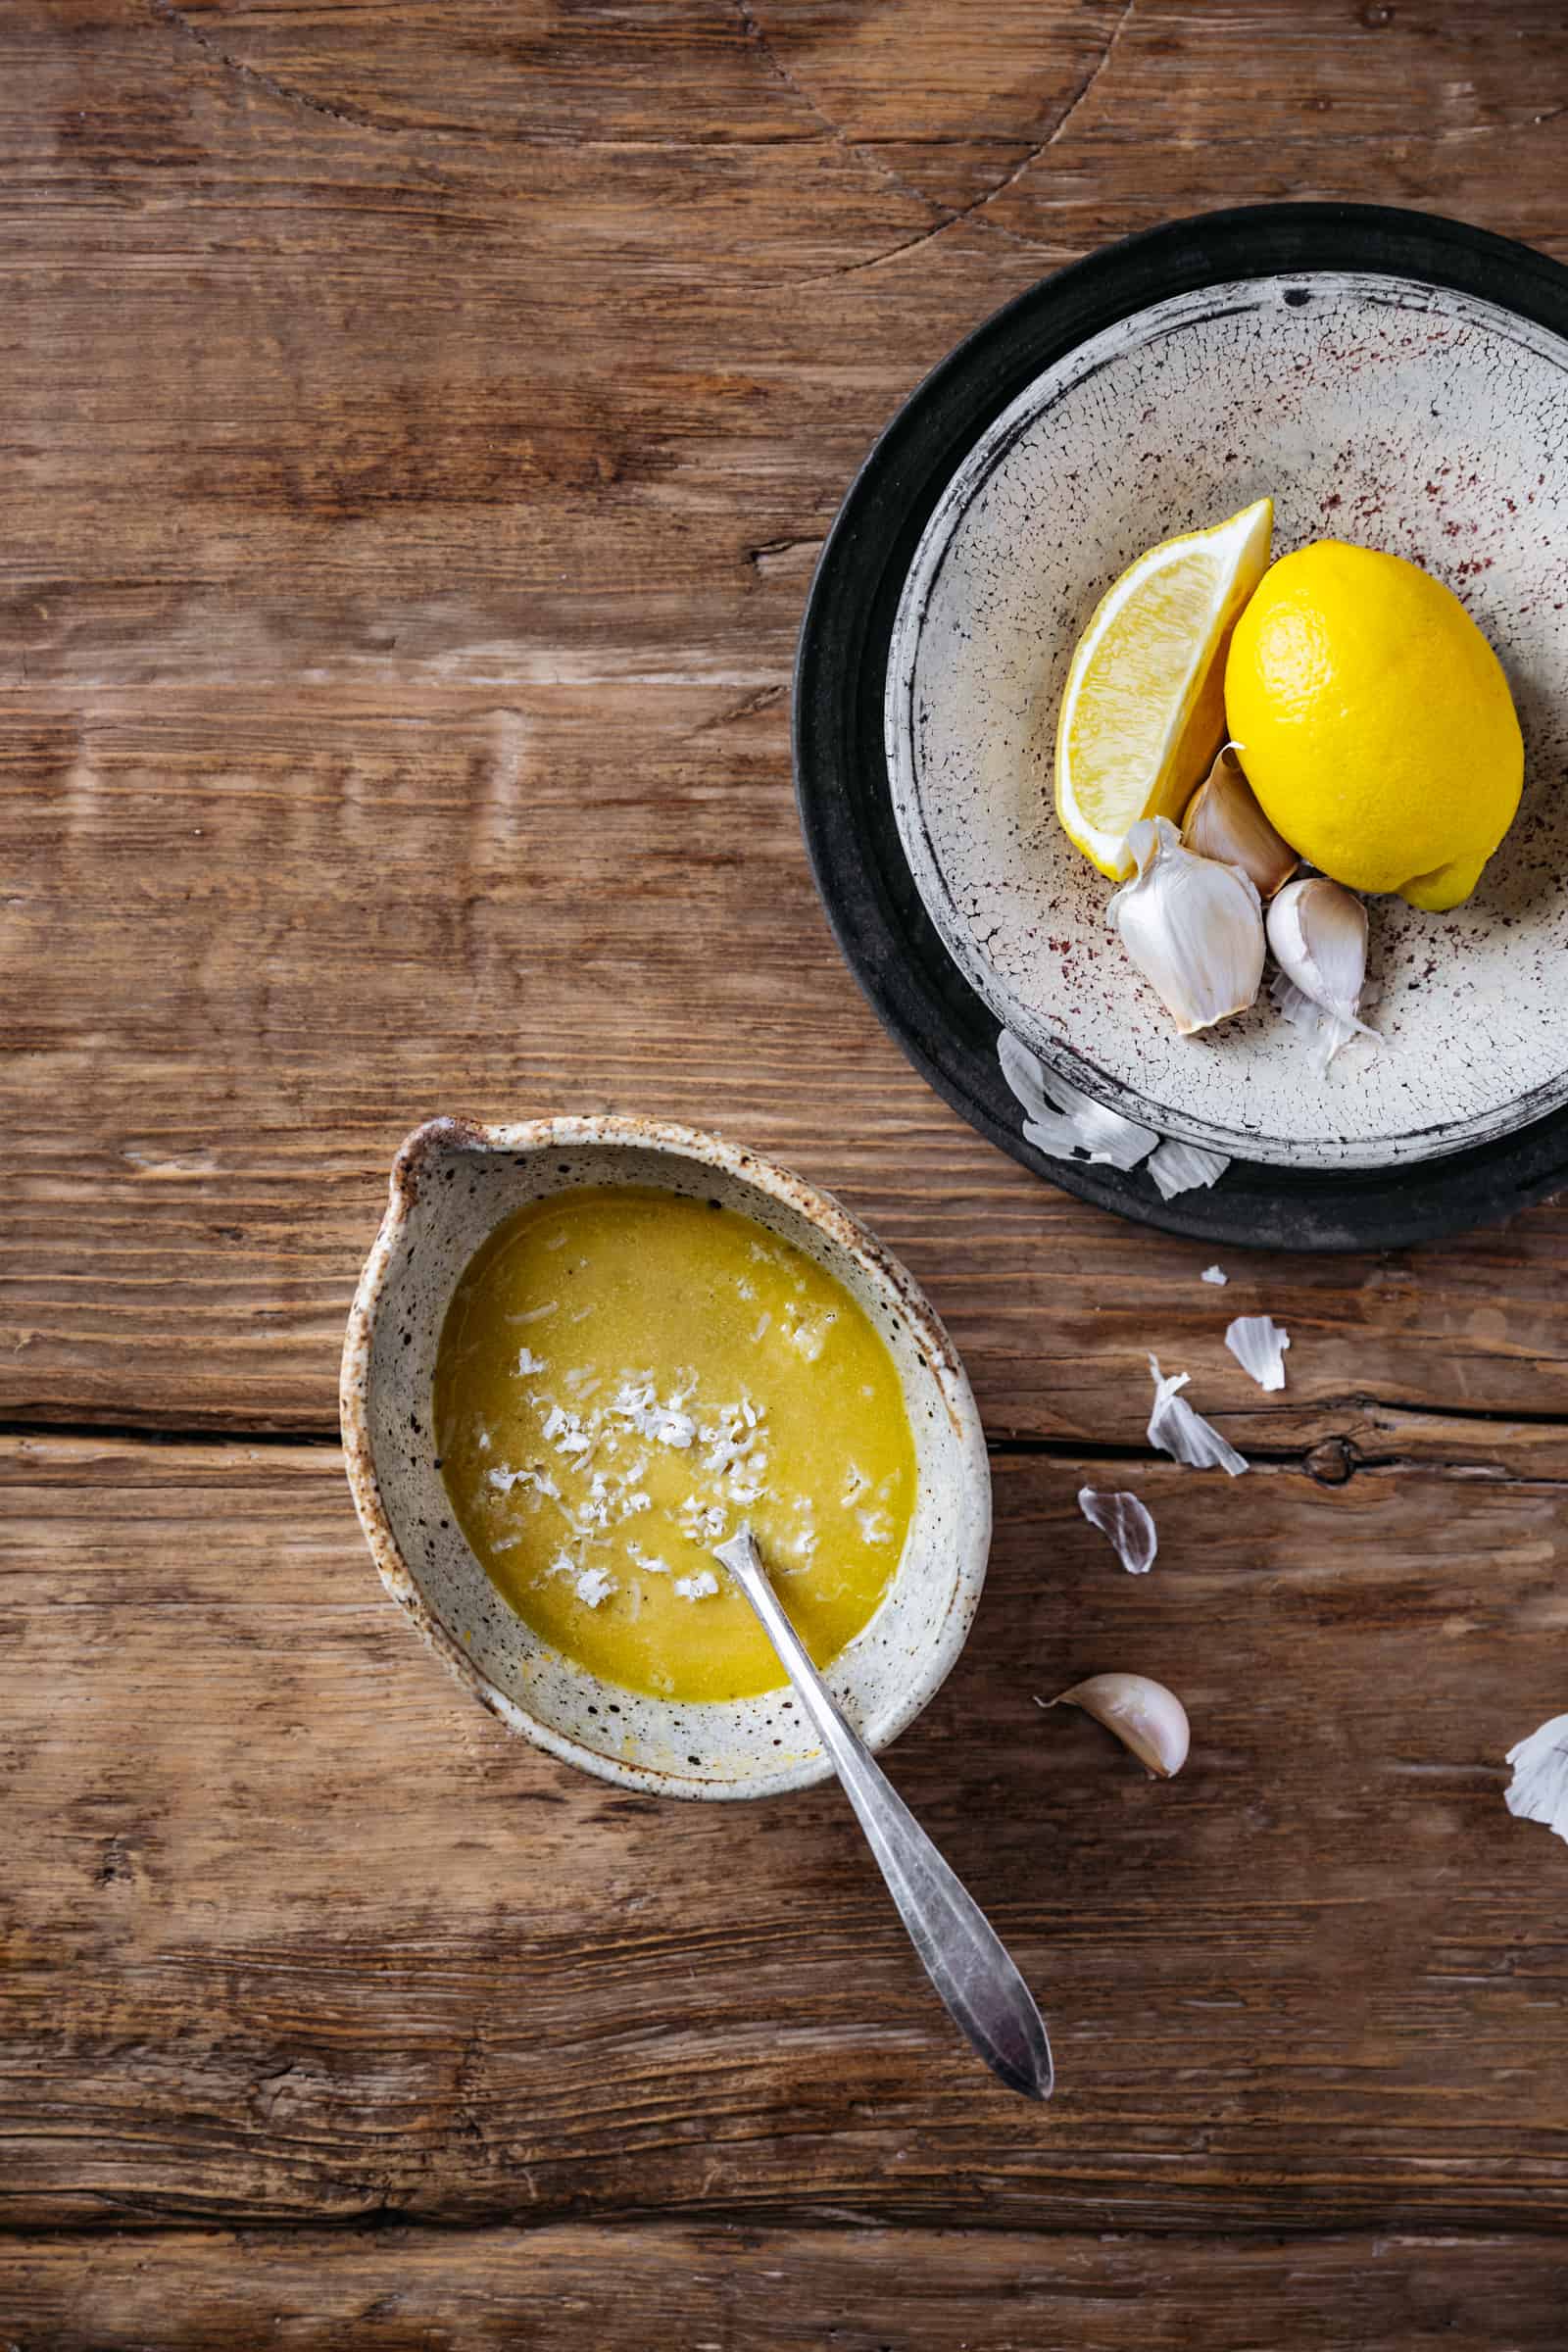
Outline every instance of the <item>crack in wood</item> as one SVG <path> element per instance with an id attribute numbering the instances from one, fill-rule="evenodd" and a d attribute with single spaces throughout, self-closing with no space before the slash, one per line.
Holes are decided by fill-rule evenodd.
<path id="1" fill-rule="evenodd" d="M 738 703 L 714 714 L 692 729 L 694 737 L 720 730 L 775 706 L 788 692 L 787 686 L 782 682 L 759 690 L 746 696 Z"/>
<path id="2" fill-rule="evenodd" d="M 851 138 L 781 60 L 747 0 L 732 0 L 743 28 L 782 84 L 809 111 L 835 145 L 908 199 L 937 216 L 926 227 L 874 255 L 824 272 L 791 278 L 784 282 L 804 287 L 825 284 L 871 270 L 923 246 L 961 221 L 980 219 L 989 229 L 1027 249 L 1041 250 L 1036 241 L 985 219 L 986 209 L 1058 134 L 1061 123 L 1027 152 L 1000 183 L 959 208 L 948 206 L 916 188 L 865 147 Z M 1087 78 L 1069 101 L 1061 122 L 1075 110 L 1107 61 L 1135 2 L 1130 0 L 1121 20 L 1112 29 L 1106 47 Z M 900 144 L 931 148 L 1004 143 L 979 135 L 972 141 L 948 137 L 925 139 L 915 136 Z"/>
<path id="3" fill-rule="evenodd" d="M 998 183 L 959 207 L 937 206 L 941 216 L 931 226 L 874 256 L 820 275 L 789 281 L 806 286 L 827 283 L 874 270 L 929 244 L 952 227 L 970 220 L 1030 250 L 1042 250 L 1037 241 L 989 218 L 990 208 L 1016 184 L 1040 157 L 1057 144 L 1105 73 L 1134 15 L 1137 0 L 1126 0 L 1098 57 L 1070 95 L 1050 129 L 1034 142 Z M 831 122 L 784 69 L 769 48 L 768 54 L 780 74 L 850 152 L 878 170 L 886 170 L 836 132 Z M 765 49 L 765 41 L 742 0 L 735 0 L 744 18 L 750 21 Z M 895 174 L 888 173 L 898 186 L 913 194 Z"/>
<path id="4" fill-rule="evenodd" d="M 286 106 L 301 108 L 321 119 L 344 126 L 365 129 L 386 136 L 397 136 L 402 126 L 387 123 L 347 102 L 322 101 L 231 55 L 169 0 L 146 0 L 151 16 L 180 34 L 247 88 L 255 89 Z"/>
<path id="5" fill-rule="evenodd" d="M 802 550 L 818 550 L 822 543 L 820 535 L 798 537 L 784 537 L 770 540 L 749 550 L 748 555 L 752 566 L 760 571 L 765 572 L 781 559 L 786 559 Z"/>
<path id="6" fill-rule="evenodd" d="M 308 1426 L 294 1430 L 174 1425 L 151 1421 L 141 1423 L 16 1416 L 0 1420 L 0 1441 L 31 1442 L 46 1441 L 128 1445 L 149 1447 L 198 1447 L 213 1450 L 242 1448 L 333 1450 L 341 1446 L 337 1427 Z"/>
<path id="7" fill-rule="evenodd" d="M 1340 1487 L 1358 1474 L 1408 1474 L 1551 1491 L 1568 1486 L 1568 1479 L 1465 1458 L 1418 1455 L 1393 1447 L 1383 1452 L 1348 1434 L 1334 1431 L 1298 1445 L 1249 1445 L 1247 1407 L 1220 1414 L 1254 1471 L 1304 1476 L 1318 1484 Z M 335 1426 L 287 1429 L 13 1417 L 0 1421 L 0 1441 L 118 1445 L 154 1450 L 184 1446 L 214 1452 L 248 1450 L 336 1452 L 342 1440 Z M 1057 1435 L 1003 1432 L 987 1433 L 988 1455 L 996 1461 L 1045 1459 L 1093 1468 L 1171 1468 L 1171 1456 L 1148 1445 Z M 1496 1413 L 1478 1408 L 1425 1406 L 1400 1400 L 1358 1396 L 1312 1400 L 1316 1411 L 1364 1415 L 1382 1411 L 1477 1430 L 1522 1427 L 1568 1433 L 1568 1421 L 1549 1414 Z"/>
<path id="8" fill-rule="evenodd" d="M 888 166 L 857 144 L 814 98 L 779 56 L 747 0 L 733 0 L 736 14 L 747 40 L 758 50 L 779 83 L 808 110 L 836 146 L 924 211 L 946 211 Z"/>
<path id="9" fill-rule="evenodd" d="M 1052 131 L 1035 151 L 1036 156 L 1058 142 L 1108 68 L 1134 14 L 1137 0 L 1125 0 L 1125 4 L 1110 32 L 1102 54 L 1069 101 Z M 1028 167 L 1031 157 L 1018 167 L 995 193 L 999 195 L 1014 182 Z"/>
<path id="10" fill-rule="evenodd" d="M 997 185 L 952 213 L 949 218 L 916 243 L 925 242 L 945 228 L 972 219 L 993 229 L 1001 225 L 985 219 L 990 207 L 1014 186 L 1039 157 L 1055 145 L 1104 74 L 1134 13 L 1137 0 L 1128 0 L 1110 30 L 1103 49 L 1068 99 L 1050 131 L 1034 143 Z M 1018 242 L 1034 242 L 1020 237 Z"/>

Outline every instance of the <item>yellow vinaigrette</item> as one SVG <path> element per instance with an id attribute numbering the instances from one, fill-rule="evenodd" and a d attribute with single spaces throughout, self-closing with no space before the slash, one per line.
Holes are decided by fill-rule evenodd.
<path id="1" fill-rule="evenodd" d="M 493 1232 L 463 1274 L 442 1330 L 434 1385 L 434 1422 L 444 1480 L 468 1544 L 509 1604 L 550 1645 L 610 1682 L 681 1700 L 722 1700 L 774 1689 L 785 1679 L 748 1604 L 710 1556 L 713 1544 L 750 1524 L 789 1614 L 818 1664 L 828 1663 L 868 1621 L 899 1563 L 914 1504 L 917 1466 L 898 1377 L 887 1348 L 859 1304 L 815 1261 L 741 1214 L 647 1187 L 578 1189 L 524 1207 Z"/>

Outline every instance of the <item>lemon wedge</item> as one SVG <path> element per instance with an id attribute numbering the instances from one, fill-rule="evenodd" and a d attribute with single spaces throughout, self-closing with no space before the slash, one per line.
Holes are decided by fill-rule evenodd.
<path id="1" fill-rule="evenodd" d="M 1122 880 L 1133 870 L 1125 837 L 1138 820 L 1164 815 L 1175 821 L 1206 772 L 1224 736 L 1224 666 L 1231 630 L 1266 569 L 1271 542 L 1274 504 L 1266 497 L 1218 525 L 1164 541 L 1142 556 L 1107 590 L 1077 645 L 1067 678 L 1057 729 L 1054 793 L 1057 817 L 1072 843 L 1103 875 Z"/>

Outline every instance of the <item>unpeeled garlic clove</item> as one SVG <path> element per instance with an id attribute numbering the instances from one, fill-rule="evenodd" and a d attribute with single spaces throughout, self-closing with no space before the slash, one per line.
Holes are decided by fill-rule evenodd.
<path id="1" fill-rule="evenodd" d="M 1190 1750 L 1190 1724 L 1183 1704 L 1168 1688 L 1151 1678 L 1124 1672 L 1111 1672 L 1095 1676 L 1063 1691 L 1046 1705 L 1076 1705 L 1111 1731 L 1151 1773 L 1168 1778 L 1178 1773 Z"/>
<path id="2" fill-rule="evenodd" d="M 1136 966 L 1156 990 L 1182 1036 L 1192 1035 L 1250 1006 L 1262 978 L 1265 940 L 1260 898 L 1247 873 L 1198 855 L 1184 846 L 1176 827 L 1163 816 L 1135 823 L 1125 841 L 1138 872 L 1111 899 L 1106 914 Z"/>
<path id="3" fill-rule="evenodd" d="M 1366 974 L 1368 926 L 1365 905 L 1350 892 L 1327 877 L 1313 876 L 1286 885 L 1273 900 L 1267 915 L 1267 941 L 1287 980 L 1312 1003 L 1353 1031 L 1374 1035 L 1357 1016 Z"/>
<path id="4" fill-rule="evenodd" d="M 1187 806 L 1182 824 L 1182 840 L 1196 854 L 1219 862 L 1238 865 L 1249 875 L 1264 901 L 1270 901 L 1296 870 L 1300 858 L 1271 824 L 1252 791 L 1232 746 L 1226 745 L 1217 756 L 1209 774 Z"/>

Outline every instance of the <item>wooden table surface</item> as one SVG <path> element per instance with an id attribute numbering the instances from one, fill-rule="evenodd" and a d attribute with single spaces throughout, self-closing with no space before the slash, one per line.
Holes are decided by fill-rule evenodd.
<path id="1" fill-rule="evenodd" d="M 967 328 L 1049 270 L 1124 231 L 1236 200 L 1334 196 L 1436 207 L 1568 256 L 1568 31 L 1557 0 L 9 0 L 0 11 L 0 2344 L 35 2348 L 234 2345 L 950 2352 L 1311 2346 L 1559 2352 L 1568 2329 L 1568 1851 L 1503 1809 L 1507 1746 L 1568 1704 L 1560 1518 L 1568 1465 L 1568 1203 L 1426 1250 L 1312 1261 L 1232 1255 L 1223 1295 L 1198 1281 L 1212 1252 L 1116 1223 L 1029 1177 L 955 1119 L 885 1040 L 831 945 L 797 836 L 788 752 L 789 666 L 810 566 L 850 475 L 888 413 Z M 339 1333 L 400 1135 L 436 1110 L 493 1118 L 612 1105 L 720 1126 L 840 1192 L 927 1284 L 966 1356 L 994 1443 L 999 1533 L 968 1652 L 892 1767 L 1038 1985 L 1054 2026 L 1060 2094 L 1037 2112 L 991 2085 L 929 1997 L 835 1791 L 744 1809 L 664 1804 L 599 1786 L 510 1739 L 449 1681 L 382 1598 L 348 1504 L 334 1428 Z M 1171 1786 L 1148 1783 L 1088 1721 L 1038 1713 L 1034 1695 L 1111 1663 L 1160 1674 L 1190 1701 L 1195 1756 Z M 1183 1472 L 1146 1448 L 1151 1347 L 1255 1463 L 1237 1483 Z M 1136 1488 L 1160 1519 L 1156 1572 L 1127 1579 L 1074 1508 L 1085 1476 Z M 1227 1315 L 1258 1308 L 1292 1330 L 1288 1392 L 1262 1397 L 1220 1346 Z"/>

